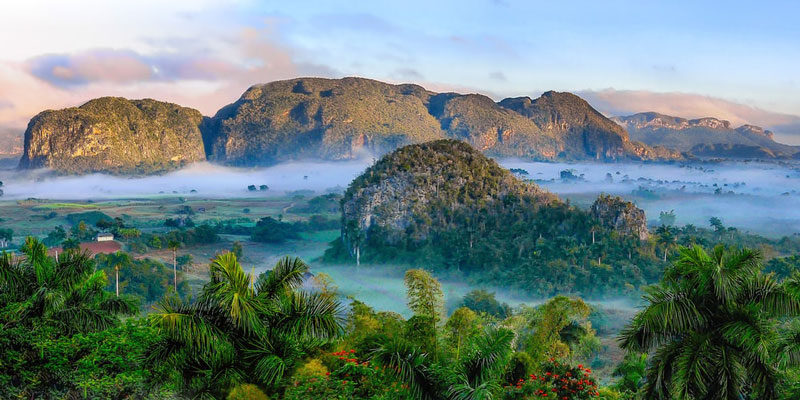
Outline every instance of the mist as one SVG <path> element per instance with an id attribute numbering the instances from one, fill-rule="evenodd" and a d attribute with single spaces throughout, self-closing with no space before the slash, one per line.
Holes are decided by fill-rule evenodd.
<path id="1" fill-rule="evenodd" d="M 529 175 L 521 177 L 533 180 L 539 185 L 577 204 L 588 207 L 600 193 L 618 195 L 633 202 L 645 211 L 650 225 L 657 225 L 660 212 L 674 210 L 677 225 L 693 224 L 707 228 L 709 217 L 719 217 L 726 226 L 774 237 L 794 234 L 800 231 L 800 171 L 797 164 L 745 162 L 667 164 L 633 163 L 535 163 L 518 160 L 504 160 L 500 163 L 507 168 L 520 168 L 528 171 Z M 571 170 L 576 179 L 561 179 L 560 171 Z"/>
<path id="2" fill-rule="evenodd" d="M 309 190 L 319 193 L 344 190 L 350 182 L 371 164 L 372 160 L 367 158 L 353 161 L 329 162 L 290 162 L 264 168 L 232 168 L 204 162 L 192 164 L 184 169 L 162 175 L 139 177 L 125 177 L 96 174 L 77 176 L 57 176 L 46 170 L 28 171 L 0 170 L 0 180 L 4 181 L 4 199 L 16 200 L 29 198 L 71 200 L 150 197 L 155 196 L 194 196 L 208 198 L 231 198 L 261 196 L 268 197 L 284 196 L 290 191 Z M 259 186 L 268 185 L 269 190 L 252 192 L 247 189 L 249 185 Z"/>
<path id="3" fill-rule="evenodd" d="M 800 233 L 800 171 L 798 164 L 746 162 L 662 164 L 646 163 L 549 163 L 505 159 L 499 161 L 503 167 L 525 169 L 529 174 L 521 176 L 582 207 L 589 207 L 600 193 L 619 195 L 645 210 L 650 225 L 658 225 L 659 212 L 674 210 L 677 225 L 692 224 L 707 227 L 709 217 L 720 217 L 726 226 L 774 237 Z M 233 168 L 202 162 L 164 175 L 141 177 L 125 177 L 96 174 L 80 176 L 58 176 L 47 170 L 28 171 L 0 170 L 0 180 L 5 182 L 3 200 L 17 200 L 31 198 L 62 200 L 165 197 L 173 196 L 207 198 L 274 197 L 290 195 L 295 191 L 312 191 L 318 194 L 343 191 L 352 180 L 375 161 L 371 156 L 356 160 L 331 162 L 307 161 L 290 162 L 263 168 Z M 270 190 L 253 192 L 246 188 L 250 185 L 267 185 Z M 576 179 L 561 179 L 560 172 L 569 169 Z"/>

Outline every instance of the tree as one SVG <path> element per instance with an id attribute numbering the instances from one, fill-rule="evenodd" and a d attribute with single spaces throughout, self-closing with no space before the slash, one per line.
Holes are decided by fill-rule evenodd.
<path id="1" fill-rule="evenodd" d="M 549 358 L 571 358 L 576 354 L 591 351 L 595 340 L 595 333 L 588 319 L 592 310 L 582 299 L 563 296 L 556 296 L 535 309 L 529 317 L 529 326 L 533 331 L 526 341 L 525 348 L 537 365 Z"/>
<path id="2" fill-rule="evenodd" d="M 156 235 L 153 235 L 150 239 L 148 243 L 148 246 L 155 249 L 161 249 L 163 244 L 160 237 Z"/>
<path id="3" fill-rule="evenodd" d="M 709 224 L 714 228 L 715 232 L 720 233 L 725 231 L 725 228 L 720 219 L 716 217 L 711 217 L 709 220 Z"/>
<path id="4" fill-rule="evenodd" d="M 0 228 L 0 248 L 6 248 L 9 244 L 13 238 L 13 230 L 9 228 Z"/>
<path id="5" fill-rule="evenodd" d="M 460 307 L 454 311 L 445 324 L 445 329 L 447 334 L 447 338 L 453 348 L 455 348 L 456 356 L 456 360 L 460 360 L 462 343 L 480 333 L 480 321 L 478 315 L 472 310 L 466 307 Z"/>
<path id="6" fill-rule="evenodd" d="M 138 311 L 135 301 L 127 297 L 115 297 L 103 289 L 107 280 L 104 272 L 95 270 L 95 263 L 86 252 L 66 251 L 57 261 L 47 255 L 47 248 L 35 238 L 28 237 L 21 249 L 26 259 L 22 262 L 14 261 L 9 254 L 3 253 L 0 257 L 0 306 L 12 312 L 3 314 L 6 328 L 20 324 L 27 326 L 42 318 L 57 326 L 65 333 L 90 332 L 105 329 L 116 324 L 118 315 L 126 314 L 131 315 Z"/>
<path id="7" fill-rule="evenodd" d="M 505 303 L 501 303 L 496 300 L 494 292 L 489 292 L 483 289 L 477 289 L 471 291 L 464 296 L 461 305 L 479 313 L 485 313 L 496 318 L 503 319 L 511 315 L 511 307 Z"/>
<path id="8" fill-rule="evenodd" d="M 72 237 L 65 239 L 61 244 L 61 246 L 64 251 L 75 250 L 79 250 L 80 248 L 80 244 L 79 240 L 73 237 Z"/>
<path id="9" fill-rule="evenodd" d="M 132 261 L 129 254 L 121 251 L 116 252 L 105 257 L 105 261 L 109 266 L 113 266 L 116 275 L 115 280 L 115 288 L 116 296 L 119 297 L 119 274 L 120 268 L 125 267 L 129 267 Z"/>
<path id="10" fill-rule="evenodd" d="M 148 359 L 155 365 L 173 368 L 180 373 L 180 390 L 189 396 L 222 398 L 233 388 L 243 383 L 254 384 L 265 390 L 279 393 L 283 380 L 290 375 L 304 358 L 342 333 L 341 305 L 331 297 L 300 291 L 304 276 L 308 271 L 308 266 L 300 259 L 286 257 L 280 260 L 271 271 L 260 275 L 251 288 L 251 275 L 246 273 L 231 252 L 217 255 L 209 267 L 209 280 L 195 301 L 184 301 L 174 296 L 166 297 L 149 318 L 151 324 L 161 333 L 161 340 L 150 350 Z"/>
<path id="11" fill-rule="evenodd" d="M 713 400 L 749 398 L 776 399 L 780 377 L 775 346 L 778 320 L 800 314 L 800 301 L 770 275 L 761 274 L 760 253 L 752 250 L 728 250 L 719 244 L 710 253 L 698 246 L 679 249 L 679 259 L 665 271 L 662 282 L 648 289 L 644 298 L 647 303 L 620 335 L 621 346 L 627 350 L 653 354 L 641 394 L 648 399 L 698 398 Z"/>
<path id="12" fill-rule="evenodd" d="M 671 226 L 675 225 L 676 220 L 676 216 L 674 210 L 673 210 L 668 211 L 670 212 L 660 211 L 659 216 L 659 221 L 661 225 Z"/>
<path id="13" fill-rule="evenodd" d="M 637 393 L 646 375 L 647 361 L 647 354 L 643 354 L 634 352 L 629 352 L 625 357 L 615 368 L 612 375 L 620 378 L 614 386 L 619 391 L 627 393 Z"/>
<path id="14" fill-rule="evenodd" d="M 141 231 L 135 228 L 121 228 L 117 230 L 119 231 L 118 232 L 121 236 L 127 240 L 129 240 L 132 238 L 137 238 L 141 236 Z"/>
<path id="15" fill-rule="evenodd" d="M 177 293 L 177 251 L 181 246 L 181 242 L 174 240 L 169 240 L 167 244 L 168 249 L 172 250 L 173 260 L 173 278 L 174 288 Z"/>
<path id="16" fill-rule="evenodd" d="M 422 269 L 413 269 L 406 271 L 404 280 L 407 291 L 408 308 L 415 314 L 416 320 L 422 321 L 429 320 L 428 327 L 423 330 L 428 332 L 425 336 L 433 336 L 424 338 L 433 344 L 434 357 L 436 354 L 436 327 L 441 319 L 444 311 L 444 307 L 443 294 L 440 283 L 429 273 Z"/>
<path id="17" fill-rule="evenodd" d="M 320 272 L 314 275 L 313 279 L 315 287 L 319 290 L 319 292 L 327 296 L 335 297 L 338 292 L 338 287 L 334 283 L 332 278 L 328 273 Z"/>
<path id="18" fill-rule="evenodd" d="M 385 339 L 372 353 L 372 362 L 383 366 L 399 380 L 408 386 L 413 398 L 420 399 L 491 399 L 500 388 L 499 384 L 512 353 L 511 345 L 514 337 L 513 331 L 501 328 L 491 328 L 471 339 L 461 360 L 448 360 L 448 365 L 438 365 L 415 343 L 399 337 Z"/>
<path id="19" fill-rule="evenodd" d="M 662 247 L 663 251 L 663 261 L 666 262 L 669 250 L 674 246 L 677 240 L 677 237 L 674 231 L 674 229 L 667 225 L 661 225 L 655 230 L 656 236 L 656 242 Z"/>
<path id="20" fill-rule="evenodd" d="M 243 255 L 243 249 L 242 244 L 238 241 L 234 241 L 232 245 L 232 247 L 231 251 L 237 258 L 238 259 L 242 259 Z"/>
<path id="21" fill-rule="evenodd" d="M 61 244 L 67 237 L 67 232 L 61 225 L 54 227 L 53 231 L 49 232 L 47 236 L 42 242 L 47 246 L 57 246 Z"/>

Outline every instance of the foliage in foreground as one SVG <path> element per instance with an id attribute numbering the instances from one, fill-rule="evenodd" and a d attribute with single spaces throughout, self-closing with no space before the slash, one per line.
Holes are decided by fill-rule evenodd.
<path id="1" fill-rule="evenodd" d="M 649 289 L 646 297 L 647 307 L 637 314 L 629 327 L 622 332 L 620 339 L 623 348 L 641 352 L 653 352 L 641 394 L 648 399 L 777 399 L 784 380 L 782 371 L 800 361 L 800 331 L 781 329 L 781 321 L 800 315 L 800 303 L 798 299 L 799 275 L 781 283 L 772 276 L 761 274 L 760 253 L 749 250 L 726 250 L 721 244 L 709 252 L 698 246 L 680 249 L 680 257 L 674 265 L 666 270 L 661 283 Z"/>
<path id="2" fill-rule="evenodd" d="M 244 272 L 233 253 L 224 253 L 215 258 L 209 268 L 210 281 L 205 285 L 195 301 L 186 301 L 173 297 L 165 298 L 148 320 L 163 337 L 149 350 L 148 358 L 154 365 L 175 370 L 180 374 L 178 385 L 181 392 L 188 396 L 210 398 L 221 397 L 240 384 L 253 384 L 268 392 L 281 394 L 285 378 L 289 377 L 307 355 L 339 336 L 341 332 L 340 305 L 333 297 L 298 290 L 309 267 L 299 259 L 286 257 L 280 260 L 270 272 L 256 278 Z"/>

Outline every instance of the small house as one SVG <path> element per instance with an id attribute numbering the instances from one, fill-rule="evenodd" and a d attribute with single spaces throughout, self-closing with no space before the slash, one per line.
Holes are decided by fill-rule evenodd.
<path id="1" fill-rule="evenodd" d="M 99 233 L 96 238 L 96 242 L 113 241 L 115 236 L 111 233 L 104 232 L 106 233 Z"/>

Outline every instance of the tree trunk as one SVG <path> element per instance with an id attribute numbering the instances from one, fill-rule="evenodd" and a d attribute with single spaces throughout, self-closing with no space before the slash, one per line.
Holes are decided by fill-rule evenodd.
<path id="1" fill-rule="evenodd" d="M 666 262 L 667 260 L 667 250 L 665 247 L 664 252 L 663 261 Z"/>
<path id="2" fill-rule="evenodd" d="M 177 276 L 176 257 L 176 251 L 177 250 L 173 249 L 173 262 L 174 282 L 174 288 L 177 295 Z"/>
<path id="3" fill-rule="evenodd" d="M 356 254 L 357 268 L 361 267 L 360 266 L 360 246 L 356 246 Z"/>
<path id="4" fill-rule="evenodd" d="M 595 233 L 596 232 L 592 231 L 592 244 L 595 244 Z"/>
<path id="5" fill-rule="evenodd" d="M 119 268 L 118 264 L 115 268 L 116 278 L 116 297 L 119 297 Z"/>

